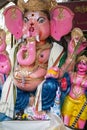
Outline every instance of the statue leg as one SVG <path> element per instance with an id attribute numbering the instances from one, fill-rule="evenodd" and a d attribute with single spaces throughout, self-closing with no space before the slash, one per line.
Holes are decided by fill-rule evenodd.
<path id="1" fill-rule="evenodd" d="M 58 87 L 58 85 L 57 81 L 51 78 L 49 79 L 48 79 L 43 83 L 42 90 L 42 110 L 48 110 L 46 111 L 50 110 L 50 109 L 54 104 L 54 100 L 56 96 L 56 92 Z"/>
<path id="2" fill-rule="evenodd" d="M 64 120 L 64 124 L 67 126 L 69 126 L 70 120 L 70 116 L 66 115 L 64 115 L 63 120 Z"/>
<path id="3" fill-rule="evenodd" d="M 78 122 L 78 128 L 80 129 L 84 129 L 86 121 L 84 120 L 79 119 Z"/>
<path id="4" fill-rule="evenodd" d="M 21 89 L 17 88 L 17 97 L 15 107 L 15 111 L 19 112 L 20 111 L 25 109 L 29 103 L 30 92 L 19 90 Z"/>

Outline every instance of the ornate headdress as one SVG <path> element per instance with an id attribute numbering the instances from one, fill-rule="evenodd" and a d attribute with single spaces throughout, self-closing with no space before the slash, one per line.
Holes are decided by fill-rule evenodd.
<path id="1" fill-rule="evenodd" d="M 87 64 L 87 56 L 83 55 L 81 56 L 79 56 L 77 60 L 77 63 L 81 61 L 85 61 Z"/>
<path id="2" fill-rule="evenodd" d="M 27 2 L 24 2 L 24 0 L 18 0 L 18 3 L 17 4 L 22 11 L 24 12 L 24 10 L 33 11 L 39 11 L 43 10 L 50 11 L 53 7 L 57 6 L 57 2 L 54 0 L 27 0 Z"/>
<path id="3" fill-rule="evenodd" d="M 80 37 L 82 41 L 86 41 L 86 37 L 85 39 L 84 34 L 83 32 L 80 28 L 76 27 L 72 30 L 71 34 L 72 38 L 74 36 L 79 36 L 79 39 Z"/>

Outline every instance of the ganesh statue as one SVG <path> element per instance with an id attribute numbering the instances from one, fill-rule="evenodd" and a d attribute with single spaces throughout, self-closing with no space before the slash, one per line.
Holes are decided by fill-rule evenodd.
<path id="1" fill-rule="evenodd" d="M 0 109 L 0 112 L 13 119 L 15 113 L 21 112 L 22 111 L 23 112 L 26 107 L 30 104 L 30 100 L 33 94 L 36 100 L 36 98 L 38 99 L 36 92 L 40 87 L 44 80 L 48 69 L 54 66 L 58 66 L 61 67 L 64 62 L 66 55 L 66 50 L 64 46 L 62 45 L 66 44 L 66 39 L 65 41 L 64 36 L 68 34 L 71 31 L 74 14 L 70 9 L 64 6 L 58 5 L 55 1 L 49 0 L 29 0 L 25 1 L 21 0 L 18 0 L 18 1 L 17 5 L 11 6 L 5 9 L 4 14 L 5 19 L 5 23 L 8 29 L 14 36 L 17 41 L 16 45 L 13 48 L 14 63 L 12 68 L 12 73 L 11 77 L 12 77 L 11 83 L 13 83 L 10 88 L 9 98 L 8 102 L 9 106 L 7 107 L 8 111 L 4 110 L 4 113 L 3 110 L 3 105 Z M 53 85 L 49 86 L 49 90 L 48 90 L 46 85 L 42 85 L 41 94 L 41 107 L 37 106 L 37 111 L 42 111 L 40 110 L 49 111 L 54 104 L 54 100 L 56 96 L 56 86 L 52 87 L 52 86 Z M 2 104 L 3 100 L 3 97 L 0 103 Z M 2 95 L 5 94 L 3 90 Z M 50 100 L 50 95 L 51 97 L 52 100 Z M 14 87 L 15 90 L 13 90 Z M 12 90 L 11 89 L 12 86 Z"/>
<path id="2" fill-rule="evenodd" d="M 6 80 L 6 79 L 8 76 L 11 70 L 11 64 L 9 56 L 6 50 L 6 45 L 7 47 L 6 42 L 6 32 L 2 29 L 0 29 L 0 90 L 2 90 L 3 85 Z"/>

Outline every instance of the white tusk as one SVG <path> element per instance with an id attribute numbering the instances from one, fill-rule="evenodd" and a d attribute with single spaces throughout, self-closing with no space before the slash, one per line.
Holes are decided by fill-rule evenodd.
<path id="1" fill-rule="evenodd" d="M 39 35 L 35 35 L 37 36 L 35 37 L 37 42 L 41 42 L 40 41 Z"/>
<path id="2" fill-rule="evenodd" d="M 27 1 L 29 0 L 24 0 L 25 3 L 29 2 Z"/>
<path id="3" fill-rule="evenodd" d="M 18 39 L 18 41 L 16 42 L 21 43 L 22 39 Z"/>
<path id="4" fill-rule="evenodd" d="M 24 39 L 28 37 L 27 36 L 25 33 L 23 36 Z"/>

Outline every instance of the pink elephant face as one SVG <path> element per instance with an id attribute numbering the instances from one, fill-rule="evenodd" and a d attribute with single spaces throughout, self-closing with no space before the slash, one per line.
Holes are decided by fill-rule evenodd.
<path id="1" fill-rule="evenodd" d="M 45 13 L 41 12 L 26 12 L 24 16 L 24 21 L 23 30 L 23 34 L 29 37 L 36 36 L 40 37 L 39 38 L 39 40 L 45 40 L 50 34 L 50 26 L 49 21 Z"/>

